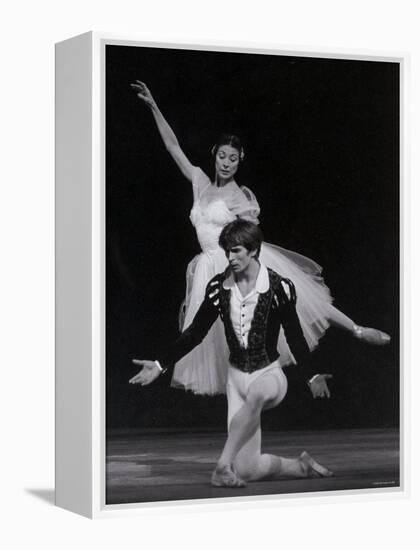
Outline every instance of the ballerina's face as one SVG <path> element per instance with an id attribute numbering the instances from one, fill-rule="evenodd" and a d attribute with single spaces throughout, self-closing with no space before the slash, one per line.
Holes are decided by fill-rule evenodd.
<path id="1" fill-rule="evenodd" d="M 219 181 L 228 182 L 233 179 L 233 177 L 238 170 L 239 162 L 239 151 L 235 148 L 229 145 L 221 145 L 218 149 L 215 158 L 215 162 L 216 180 Z"/>

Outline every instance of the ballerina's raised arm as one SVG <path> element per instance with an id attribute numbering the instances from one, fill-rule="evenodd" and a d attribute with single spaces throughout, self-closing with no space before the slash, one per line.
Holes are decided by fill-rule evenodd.
<path id="1" fill-rule="evenodd" d="M 138 97 L 148 106 L 152 113 L 163 142 L 166 148 L 185 177 L 191 182 L 194 167 L 189 160 L 181 148 L 174 132 L 164 117 L 146 84 L 137 79 L 131 86 L 136 92 Z"/>

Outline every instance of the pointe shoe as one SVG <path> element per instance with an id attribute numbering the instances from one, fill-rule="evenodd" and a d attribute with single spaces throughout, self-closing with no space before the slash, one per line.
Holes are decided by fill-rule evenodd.
<path id="1" fill-rule="evenodd" d="M 354 325 L 353 329 L 353 333 L 355 337 L 369 344 L 376 345 L 385 345 L 390 343 L 391 337 L 386 333 L 377 329 L 367 327 L 363 327 Z"/>
<path id="2" fill-rule="evenodd" d="M 301 453 L 299 458 L 303 465 L 308 477 L 329 477 L 333 476 L 333 472 L 328 469 L 317 462 L 305 451 Z"/>
<path id="3" fill-rule="evenodd" d="M 242 488 L 246 486 L 246 482 L 237 475 L 232 466 L 227 465 L 222 467 L 217 467 L 213 472 L 211 480 L 211 484 L 216 487 Z"/>

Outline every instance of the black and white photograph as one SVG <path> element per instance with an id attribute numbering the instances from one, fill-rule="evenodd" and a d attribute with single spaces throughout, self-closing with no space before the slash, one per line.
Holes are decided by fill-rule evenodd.
<path id="1" fill-rule="evenodd" d="M 198 3 L 188 0 L 173 2 L 29 1 L 6 4 L 2 20 L 2 229 L 2 473 L 2 547 L 63 550 L 99 546 L 101 550 L 141 548 L 184 550 L 307 548 L 311 550 L 417 549 L 418 541 L 420 415 L 417 322 L 419 307 L 419 235 L 420 38 L 414 2 L 308 0 Z"/>
<path id="2" fill-rule="evenodd" d="M 378 58 L 295 55 L 278 52 L 238 51 L 110 44 L 105 47 L 105 68 L 106 380 L 106 505 L 359 490 L 373 491 L 400 488 L 400 62 Z"/>
<path id="3" fill-rule="evenodd" d="M 136 2 L 17 0 L 2 9 L 2 202 L 2 399 L 2 548 L 71 550 L 75 548 L 179 550 L 306 548 L 311 550 L 418 549 L 420 408 L 417 334 L 419 265 L 420 133 L 420 36 L 415 2 L 275 0 L 198 3 L 191 0 Z"/>

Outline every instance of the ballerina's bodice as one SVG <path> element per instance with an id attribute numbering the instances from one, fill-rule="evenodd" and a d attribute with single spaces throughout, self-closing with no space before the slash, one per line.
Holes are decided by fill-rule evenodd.
<path id="1" fill-rule="evenodd" d="M 228 208 L 226 201 L 226 193 L 221 192 L 219 197 L 215 187 L 216 192 L 210 193 L 206 193 L 207 196 L 194 202 L 190 215 L 190 219 L 196 231 L 198 240 L 203 252 L 206 253 L 220 250 L 218 242 L 221 231 L 226 224 L 236 219 L 236 215 Z"/>

